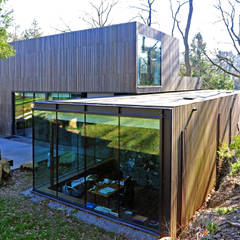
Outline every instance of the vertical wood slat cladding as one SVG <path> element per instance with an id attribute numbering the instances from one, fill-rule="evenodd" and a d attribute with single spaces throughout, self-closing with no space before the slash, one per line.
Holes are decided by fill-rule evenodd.
<path id="1" fill-rule="evenodd" d="M 164 33 L 158 31 L 143 24 L 137 23 L 137 33 L 161 41 L 161 55 L 162 53 L 161 61 L 161 87 L 137 87 L 137 92 L 140 93 L 154 92 L 175 91 L 195 89 L 201 89 L 202 85 L 202 81 L 198 78 L 186 77 L 182 77 L 178 76 L 179 74 L 180 63 L 179 62 L 179 40 L 168 35 Z"/>
<path id="2" fill-rule="evenodd" d="M 36 91 L 69 92 L 122 93 L 144 93 L 176 90 L 199 89 L 198 83 L 199 79 L 180 77 L 177 76 L 179 71 L 179 53 L 178 40 L 158 31 L 138 23 L 134 22 L 100 28 L 84 30 L 27 40 L 13 43 L 17 55 L 6 60 L 0 60 L 1 72 L 1 81 L 5 81 L 6 85 L 5 92 L 0 95 L 0 102 L 4 103 L 9 107 L 6 112 L 0 112 L 0 119 L 12 119 L 11 95 L 11 91 Z M 161 40 L 162 44 L 162 87 L 137 87 L 137 64 L 136 37 L 138 33 Z M 9 135 L 11 131 L 6 125 L 7 123 L 0 120 L 2 129 L 1 134 Z M 0 105 L 1 110 L 5 108 Z M 3 87 L 0 91 L 3 92 Z"/>
<path id="3" fill-rule="evenodd" d="M 15 77 L 10 80 L 14 82 L 14 87 L 13 91 L 18 91 L 22 90 L 27 91 L 55 91 L 102 92 L 135 92 L 136 72 L 135 68 L 136 62 L 136 52 L 135 48 L 136 40 L 136 23 L 129 23 L 101 28 L 79 31 L 16 42 L 12 44 L 16 50 L 16 56 L 0 62 L 4 69 L 9 68 Z M 125 83 L 128 79 L 132 84 Z"/>
<path id="4" fill-rule="evenodd" d="M 92 29 L 32 39 L 13 43 L 17 55 L 6 60 L 0 60 L 0 79 L 1 83 L 0 96 L 0 133 L 6 135 L 11 135 L 11 126 L 12 114 L 11 91 L 26 91 L 79 92 L 136 92 L 136 88 L 135 84 L 136 80 L 136 23 L 128 23 L 102 28 Z"/>
<path id="5" fill-rule="evenodd" d="M 235 135 L 239 132 L 237 124 L 239 119 L 239 98 L 238 94 L 207 101 L 182 106 L 174 108 L 173 113 L 173 130 L 172 134 L 173 142 L 172 151 L 171 202 L 171 206 L 178 206 L 178 213 L 181 217 L 180 222 L 177 221 L 177 214 L 173 210 L 171 213 L 171 226 L 172 234 L 176 236 L 176 230 L 179 225 L 177 224 L 185 225 L 189 219 L 193 216 L 194 212 L 199 208 L 215 184 L 216 178 L 216 160 L 218 118 L 219 114 L 221 115 L 220 124 L 221 128 L 219 133 L 220 137 L 220 142 L 229 142 L 230 118 L 230 110 L 232 107 L 231 122 L 231 136 Z M 182 143 L 181 136 L 181 132 L 185 132 L 185 142 Z M 177 194 L 179 183 L 181 183 L 181 195 Z M 181 144 L 185 144 L 184 145 L 185 154 L 182 154 L 181 149 Z M 192 111 L 195 107 L 198 111 Z M 182 173 L 180 174 L 180 169 L 182 169 Z M 178 176 L 182 176 L 181 180 Z"/>

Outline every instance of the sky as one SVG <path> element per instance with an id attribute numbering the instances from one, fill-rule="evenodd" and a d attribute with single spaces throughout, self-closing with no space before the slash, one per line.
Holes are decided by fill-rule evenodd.
<path id="1" fill-rule="evenodd" d="M 29 28 L 34 18 L 38 21 L 44 35 L 50 35 L 58 33 L 60 32 L 55 29 L 63 29 L 65 28 L 64 24 L 69 26 L 73 30 L 79 30 L 89 28 L 89 27 L 81 18 L 87 15 L 85 13 L 94 14 L 89 4 L 89 0 L 22 0 L 8 0 L 7 5 L 9 9 L 13 9 L 13 16 L 17 25 L 20 25 L 22 31 L 23 29 Z M 205 41 L 207 42 L 208 49 L 212 50 L 215 49 L 231 50 L 231 43 L 223 24 L 219 21 L 220 17 L 219 13 L 215 7 L 217 0 L 194 0 L 194 7 L 192 23 L 190 33 L 190 39 L 199 32 L 201 32 Z M 168 34 L 171 34 L 172 20 L 171 16 L 169 0 L 156 0 L 154 7 L 157 11 L 153 17 L 153 22 L 158 23 L 153 25 L 153 27 Z M 132 18 L 138 14 L 138 10 L 131 6 L 139 6 L 140 0 L 119 0 L 119 4 L 113 9 L 111 16 L 112 24 L 122 23 L 130 21 Z M 187 17 L 187 4 L 181 13 L 181 17 L 183 26 Z M 176 29 L 174 36 L 181 40 L 181 36 Z M 180 49 L 183 51 L 182 39 L 180 42 Z M 99 0 L 91 0 L 95 2 Z"/>

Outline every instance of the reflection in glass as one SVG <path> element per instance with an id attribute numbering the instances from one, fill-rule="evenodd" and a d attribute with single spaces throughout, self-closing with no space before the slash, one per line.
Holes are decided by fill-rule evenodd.
<path id="1" fill-rule="evenodd" d="M 76 113 L 65 113 L 59 112 L 57 116 L 58 120 L 58 178 L 58 193 L 61 198 L 74 203 L 80 205 L 84 203 L 85 195 L 85 191 L 84 166 L 84 139 L 82 135 L 84 127 L 84 115 Z"/>
<path id="2" fill-rule="evenodd" d="M 56 113 L 47 111 L 36 111 L 35 109 L 34 114 L 34 189 L 44 192 L 51 195 L 56 195 L 56 191 L 52 188 L 56 185 Z"/>
<path id="3" fill-rule="evenodd" d="M 90 114 L 86 114 L 86 127 L 85 131 L 86 141 L 85 149 L 86 153 L 86 178 L 90 177 L 94 177 L 95 181 L 92 181 L 90 187 L 87 192 L 87 199 L 86 206 L 104 214 L 105 214 L 117 217 L 118 215 L 118 202 L 119 186 L 118 182 L 119 178 L 118 145 L 118 117 L 114 116 L 107 116 Z"/>
<path id="4" fill-rule="evenodd" d="M 15 109 L 15 126 L 14 133 L 17 135 L 31 137 L 32 135 L 32 113 L 33 101 L 55 100 L 56 100 L 63 99 L 61 100 L 72 98 L 81 98 L 83 94 L 79 93 L 48 93 L 40 92 L 36 93 L 32 92 L 24 92 L 26 93 L 15 92 L 14 95 L 15 101 L 14 99 Z"/>
<path id="5" fill-rule="evenodd" d="M 49 93 L 48 96 L 48 100 L 58 100 L 59 98 L 59 93 Z"/>
<path id="6" fill-rule="evenodd" d="M 45 193 L 55 195 L 62 200 L 75 204 L 108 216 L 120 218 L 125 221 L 136 225 L 140 225 L 145 228 L 158 231 L 160 223 L 159 208 L 160 196 L 160 173 L 159 169 L 160 165 L 160 119 L 153 119 L 76 113 L 50 112 L 34 111 L 34 171 L 35 189 Z"/>
<path id="7" fill-rule="evenodd" d="M 153 39 L 140 35 L 138 35 L 138 86 L 157 86 L 161 85 L 161 42 L 157 40 Z"/>
<path id="8" fill-rule="evenodd" d="M 25 136 L 30 137 L 32 136 L 32 109 L 33 105 L 34 95 L 33 93 L 24 93 L 24 113 L 25 129 Z"/>
<path id="9" fill-rule="evenodd" d="M 23 136 L 24 134 L 25 125 L 24 118 L 24 107 L 23 109 L 24 94 L 22 93 L 15 93 L 15 134 Z"/>
<path id="10" fill-rule="evenodd" d="M 70 98 L 70 94 L 68 93 L 59 93 L 59 100 L 69 99 Z"/>
<path id="11" fill-rule="evenodd" d="M 160 139 L 159 120 L 153 119 L 144 119 L 128 117 L 120 117 L 120 173 L 125 180 L 123 192 L 121 192 L 120 205 L 120 217 L 128 221 L 148 227 L 158 229 L 159 227 L 159 217 L 158 210 L 160 186 L 159 165 L 159 153 Z"/>
<path id="12" fill-rule="evenodd" d="M 34 101 L 42 101 L 46 100 L 46 94 L 44 93 L 35 93 L 34 97 Z"/>

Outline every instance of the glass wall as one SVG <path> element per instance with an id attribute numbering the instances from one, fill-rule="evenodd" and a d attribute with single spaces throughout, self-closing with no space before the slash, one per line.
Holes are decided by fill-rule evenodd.
<path id="1" fill-rule="evenodd" d="M 24 93 L 24 117 L 25 127 L 24 132 L 25 130 L 25 136 L 30 137 L 32 136 L 32 110 L 34 98 L 34 94 L 32 93 Z"/>
<path id="2" fill-rule="evenodd" d="M 160 121 L 156 119 L 147 119 L 128 117 L 120 117 L 120 171 L 121 177 L 124 181 L 124 187 L 121 192 L 120 199 L 120 217 L 129 221 L 152 228 L 159 229 L 159 204 L 160 200 L 159 196 L 160 190 L 160 181 L 159 168 L 160 164 L 159 157 L 160 135 Z"/>
<path id="3" fill-rule="evenodd" d="M 14 104 L 15 108 L 15 115 L 14 134 L 22 136 L 32 137 L 32 111 L 33 103 L 34 101 L 55 100 L 61 100 L 75 98 L 81 98 L 83 95 L 80 93 L 49 93 L 41 92 L 43 93 L 29 92 L 15 92 L 14 94 L 15 100 L 13 104 Z"/>
<path id="4" fill-rule="evenodd" d="M 24 94 L 22 93 L 15 93 L 15 134 L 20 135 L 24 135 L 25 131 L 24 113 Z"/>
<path id="5" fill-rule="evenodd" d="M 157 40 L 140 35 L 138 35 L 138 86 L 160 86 L 161 84 L 161 42 Z"/>
<path id="6" fill-rule="evenodd" d="M 86 114 L 86 126 L 85 133 L 86 143 L 85 147 L 86 155 L 86 180 L 89 178 L 94 178 L 94 182 L 92 180 L 90 186 L 87 190 L 87 198 L 86 207 L 90 208 L 107 215 L 118 216 L 118 202 L 119 186 L 118 182 L 119 176 L 118 145 L 118 116 L 106 116 L 102 115 Z"/>
<path id="7" fill-rule="evenodd" d="M 80 205 L 84 204 L 85 196 L 85 190 L 84 163 L 84 134 L 83 136 L 84 128 L 84 115 L 79 113 L 61 113 L 61 112 L 57 114 L 57 136 L 58 150 L 57 148 L 58 156 L 57 170 L 58 180 L 58 185 L 55 189 L 59 197 L 66 200 L 76 204 Z"/>
<path id="8" fill-rule="evenodd" d="M 40 191 L 51 195 L 56 196 L 56 191 L 54 191 L 54 186 L 55 188 L 57 182 L 56 173 L 56 116 L 56 112 L 42 111 L 34 111 L 34 132 L 33 130 L 34 136 L 34 189 L 38 189 Z"/>
<path id="9" fill-rule="evenodd" d="M 34 173 L 35 179 L 35 190 L 54 195 L 60 199 L 102 214 L 121 219 L 123 221 L 159 232 L 159 227 L 160 179 L 160 119 L 156 119 L 116 116 L 81 113 L 46 112 L 34 111 L 34 160 L 35 164 Z"/>

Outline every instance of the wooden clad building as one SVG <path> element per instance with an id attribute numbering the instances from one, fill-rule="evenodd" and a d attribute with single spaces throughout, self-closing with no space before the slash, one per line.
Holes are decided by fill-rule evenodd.
<path id="1" fill-rule="evenodd" d="M 34 134 L 36 154 L 34 161 L 37 166 L 35 170 L 35 178 L 34 191 L 47 195 L 53 196 L 56 200 L 60 200 L 88 210 L 89 203 L 94 204 L 94 208 L 89 210 L 96 214 L 109 215 L 104 208 L 99 208 L 99 204 L 114 212 L 113 221 L 123 221 L 138 229 L 149 232 L 158 238 L 159 236 L 170 235 L 175 238 L 181 226 L 185 226 L 195 212 L 202 204 L 215 184 L 216 180 L 216 153 L 220 143 L 224 142 L 229 143 L 232 137 L 239 133 L 239 100 L 239 92 L 235 91 L 201 90 L 202 91 L 178 92 L 129 96 L 121 96 L 91 99 L 39 102 L 35 102 L 34 113 Z M 88 175 L 90 172 L 111 180 L 119 174 L 118 180 L 130 177 L 134 183 L 134 187 L 129 190 L 134 192 L 132 204 L 123 204 L 121 198 L 124 193 L 120 187 L 116 191 L 118 197 L 112 196 L 106 204 L 97 198 L 93 199 L 88 195 L 81 202 L 70 194 L 61 190 L 61 186 L 81 176 Z M 40 157 L 38 147 L 44 145 L 39 143 L 42 131 L 48 131 L 47 122 L 55 122 L 53 143 L 57 142 L 57 160 L 53 168 L 57 172 L 61 172 L 64 156 L 69 150 L 63 150 L 63 145 L 75 146 L 76 140 L 66 144 L 63 139 L 76 139 L 75 133 L 77 133 L 79 141 L 78 145 L 84 155 L 71 161 L 84 161 L 82 169 L 70 174 L 63 177 L 59 174 L 55 183 L 51 186 L 46 184 L 52 177 L 43 180 L 40 173 L 39 162 L 45 163 L 44 157 Z M 94 145 L 94 149 L 98 149 L 98 145 L 109 153 L 107 156 L 97 155 L 98 151 L 93 156 L 89 150 Z M 108 171 L 106 162 L 111 163 L 111 171 L 117 168 L 116 175 L 112 176 Z M 100 131 L 96 134 L 92 134 L 92 129 Z M 125 216 L 126 211 L 134 214 Z M 42 141 L 51 145 L 48 139 Z M 136 215 L 141 221 L 136 222 Z M 91 170 L 86 166 L 91 165 Z M 95 141 L 89 141 L 89 137 Z"/>
<path id="2" fill-rule="evenodd" d="M 16 125 L 15 116 L 18 120 L 22 117 L 17 115 L 14 104 L 14 93 L 56 93 L 60 92 L 69 93 L 82 93 L 90 97 L 99 94 L 105 95 L 122 94 L 134 94 L 199 89 L 201 86 L 199 79 L 178 76 L 179 72 L 179 45 L 178 40 L 147 26 L 135 22 L 99 28 L 90 29 L 31 39 L 12 43 L 16 51 L 16 56 L 10 58 L 6 60 L 0 60 L 0 134 L 7 135 L 16 134 Z M 144 62 L 144 57 L 147 61 L 151 58 L 151 67 Z M 148 83 L 146 79 L 151 78 L 157 77 Z M 148 42 L 153 45 L 151 47 L 147 46 Z M 159 71 L 159 76 L 155 76 Z M 142 69 L 142 73 L 138 72 Z"/>

